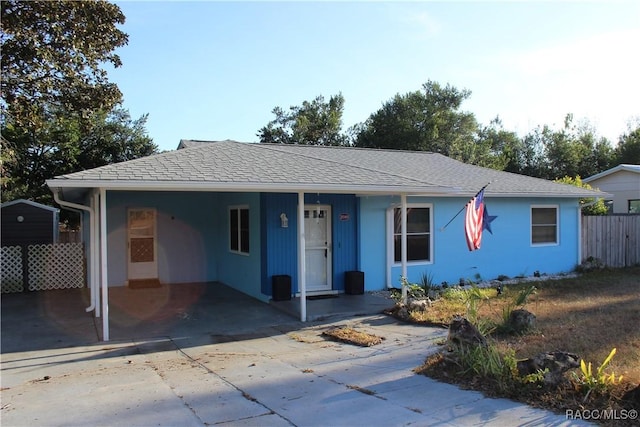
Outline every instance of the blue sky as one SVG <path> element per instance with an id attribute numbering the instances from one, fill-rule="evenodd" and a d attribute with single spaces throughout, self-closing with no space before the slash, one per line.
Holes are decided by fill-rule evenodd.
<path id="1" fill-rule="evenodd" d="M 124 104 L 134 119 L 148 112 L 147 130 L 161 150 L 175 149 L 181 139 L 257 141 L 257 131 L 275 117 L 270 111 L 277 106 L 287 108 L 322 95 L 326 98 L 341 92 L 345 98 L 344 129 L 365 120 L 396 94 L 419 90 L 428 79 L 473 92 L 461 109 L 473 112 L 480 123 L 486 124 L 499 115 L 506 128 L 523 135 L 542 123 L 559 128 L 568 112 L 578 120 L 586 119 L 615 144 L 631 120 L 640 120 L 640 62 L 637 55 L 640 42 L 640 1 L 601 1 L 597 2 L 419 2 L 181 2 L 129 1 L 117 2 L 127 19 L 121 29 L 130 35 L 128 45 L 118 50 L 124 66 L 108 70 L 110 80 L 118 85 L 124 96 Z"/>

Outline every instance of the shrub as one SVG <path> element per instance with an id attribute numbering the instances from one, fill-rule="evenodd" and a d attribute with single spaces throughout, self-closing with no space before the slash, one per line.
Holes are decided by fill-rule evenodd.
<path id="1" fill-rule="evenodd" d="M 607 374 L 603 371 L 616 353 L 617 349 L 614 347 L 607 357 L 594 373 L 592 370 L 592 365 L 590 361 L 587 365 L 583 359 L 580 363 L 580 375 L 574 374 L 574 376 L 578 383 L 581 390 L 586 391 L 584 401 L 586 401 L 591 393 L 596 392 L 601 393 L 605 391 L 610 387 L 620 383 L 622 379 L 622 375 L 616 378 L 615 373 Z"/>

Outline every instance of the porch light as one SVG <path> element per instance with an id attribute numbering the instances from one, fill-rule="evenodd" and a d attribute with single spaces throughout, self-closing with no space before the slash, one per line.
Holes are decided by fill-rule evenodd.
<path id="1" fill-rule="evenodd" d="M 280 214 L 281 226 L 281 228 L 288 228 L 288 219 L 285 212 L 284 214 L 284 212 Z"/>

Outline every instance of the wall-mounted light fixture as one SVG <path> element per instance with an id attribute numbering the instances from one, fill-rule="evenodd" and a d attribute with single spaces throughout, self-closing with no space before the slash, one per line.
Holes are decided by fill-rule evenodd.
<path id="1" fill-rule="evenodd" d="M 280 214 L 281 226 L 281 228 L 288 228 L 288 219 L 285 213 L 284 212 Z"/>

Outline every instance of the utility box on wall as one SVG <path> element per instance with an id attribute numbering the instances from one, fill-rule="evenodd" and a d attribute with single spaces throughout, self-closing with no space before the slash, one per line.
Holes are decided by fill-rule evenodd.
<path id="1" fill-rule="evenodd" d="M 346 271 L 345 274 L 345 293 L 352 295 L 360 295 L 364 293 L 364 272 L 360 271 Z"/>
<path id="2" fill-rule="evenodd" d="M 291 300 L 291 276 L 287 275 L 272 275 L 272 300 L 276 301 L 280 301 Z"/>

